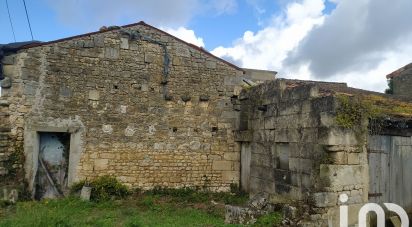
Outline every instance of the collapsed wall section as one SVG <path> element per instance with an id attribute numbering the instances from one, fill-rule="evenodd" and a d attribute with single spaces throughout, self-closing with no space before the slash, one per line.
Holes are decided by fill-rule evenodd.
<path id="1" fill-rule="evenodd" d="M 241 142 L 241 186 L 252 194 L 264 192 L 269 193 L 271 202 L 298 206 L 299 218 L 303 217 L 313 226 L 325 225 L 329 223 L 339 224 L 339 195 L 346 194 L 350 197 L 345 203 L 353 214 L 349 223 L 355 223 L 357 219 L 357 211 L 363 203 L 367 202 L 368 188 L 368 175 L 365 130 L 367 125 L 357 125 L 352 129 L 342 127 L 335 121 L 340 109 L 340 101 L 328 91 L 322 88 L 322 83 L 282 80 L 278 80 L 253 87 L 240 94 L 241 105 L 240 130 L 235 135 L 235 140 Z"/>

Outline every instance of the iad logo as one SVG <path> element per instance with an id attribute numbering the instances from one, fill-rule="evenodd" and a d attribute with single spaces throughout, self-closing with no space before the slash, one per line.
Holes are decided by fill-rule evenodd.
<path id="1" fill-rule="evenodd" d="M 375 203 L 368 203 L 361 207 L 358 216 L 358 227 L 367 227 L 367 214 L 372 211 L 376 213 L 377 217 L 377 227 L 385 227 L 385 213 L 382 207 Z M 384 203 L 385 207 L 390 211 L 394 212 L 400 217 L 401 223 L 401 227 L 409 227 L 409 220 L 406 212 L 403 208 L 398 205 L 391 203 Z M 348 206 L 343 204 L 340 208 L 340 227 L 348 227 Z M 344 204 L 349 199 L 347 194 L 341 194 L 339 197 L 340 202 Z"/>

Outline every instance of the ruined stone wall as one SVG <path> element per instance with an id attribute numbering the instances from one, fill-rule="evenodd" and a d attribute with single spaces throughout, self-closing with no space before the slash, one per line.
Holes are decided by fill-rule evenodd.
<path id="1" fill-rule="evenodd" d="M 330 222 L 339 227 L 339 195 L 345 192 L 349 197 L 349 207 L 351 219 L 349 223 L 357 222 L 357 212 L 361 204 L 367 201 L 368 189 L 368 173 L 364 131 L 342 128 L 336 122 L 336 116 L 339 112 L 339 101 L 327 92 L 323 92 L 317 84 L 312 82 L 297 83 L 285 80 L 278 80 L 254 87 L 242 93 L 240 97 L 241 103 L 240 131 L 235 134 L 235 140 L 241 142 L 242 156 L 242 168 L 241 183 L 252 195 L 262 192 L 270 193 L 270 200 L 275 203 L 282 203 L 298 207 L 298 211 L 303 212 L 294 217 L 299 219 L 303 217 L 313 226 L 326 225 Z M 243 161 L 245 157 L 250 160 L 249 165 Z M 365 125 L 355 127 L 366 129 Z M 251 173 L 245 176 L 244 171 Z"/>
<path id="2" fill-rule="evenodd" d="M 215 190 L 228 190 L 231 183 L 239 183 L 239 147 L 234 141 L 233 131 L 238 113 L 233 109 L 237 93 L 241 90 L 237 86 L 242 73 L 239 69 L 146 25 L 137 25 L 126 29 L 109 31 L 76 38 L 27 49 L 20 50 L 18 54 L 11 56 L 13 64 L 3 66 L 5 75 L 12 79 L 12 87 L 3 90 L 3 96 L 10 104 L 10 116 L 11 135 L 15 137 L 25 134 L 26 176 L 31 186 L 36 171 L 35 167 L 36 131 L 59 131 L 63 129 L 73 133 L 80 132 L 76 145 L 81 151 L 78 155 L 79 162 L 72 175 L 72 183 L 81 179 L 90 179 L 107 174 L 113 175 L 129 186 L 147 189 L 157 185 L 171 187 L 197 186 Z M 163 76 L 165 62 L 163 44 L 166 48 L 170 59 L 168 79 Z M 131 31 L 139 31 L 142 37 L 135 37 L 125 34 Z"/>

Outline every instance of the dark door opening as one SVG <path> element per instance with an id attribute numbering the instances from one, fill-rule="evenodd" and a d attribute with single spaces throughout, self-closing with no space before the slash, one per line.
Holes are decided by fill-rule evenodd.
<path id="1" fill-rule="evenodd" d="M 39 132 L 39 144 L 38 165 L 35 182 L 35 199 L 54 198 L 62 197 L 68 193 L 68 170 L 69 162 L 70 140 L 70 133 L 52 132 Z"/>

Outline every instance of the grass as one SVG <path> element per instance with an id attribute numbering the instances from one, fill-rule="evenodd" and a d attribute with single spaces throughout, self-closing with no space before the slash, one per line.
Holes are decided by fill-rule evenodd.
<path id="1" fill-rule="evenodd" d="M 238 191 L 235 193 L 217 193 L 205 192 L 190 188 L 174 189 L 169 189 L 157 187 L 150 191 L 144 192 L 137 191 L 133 193 L 128 192 L 129 196 L 119 200 L 108 199 L 101 200 L 83 201 L 76 197 L 68 197 L 63 199 L 19 202 L 15 205 L 4 204 L 0 209 L 0 227 L 7 226 L 35 226 L 54 226 L 59 227 L 80 226 L 167 226 L 238 226 L 224 224 L 224 220 L 225 204 L 232 204 L 241 205 L 247 203 L 247 195 Z M 281 219 L 278 213 L 263 216 L 257 220 L 256 226 L 273 226 L 278 225 Z"/>
<path id="2" fill-rule="evenodd" d="M 188 188 L 175 189 L 156 188 L 145 193 L 137 192 L 122 200 L 105 200 L 90 202 L 83 201 L 75 197 L 70 197 L 62 199 L 20 202 L 13 206 L 7 206 L 0 210 L 0 227 L 5 226 L 59 226 L 63 227 L 70 226 L 237 226 L 224 224 L 224 204 L 245 204 L 247 200 L 247 195 L 228 193 L 210 193 Z"/>
<path id="3" fill-rule="evenodd" d="M 130 198 L 125 200 L 98 202 L 85 202 L 73 197 L 57 200 L 46 200 L 39 202 L 32 201 L 26 202 L 19 202 L 16 206 L 8 209 L 0 220 L 0 226 L 59 226 L 63 227 L 70 226 L 225 226 L 221 207 L 205 204 L 202 205 L 196 204 L 169 203 L 167 198 L 162 198 L 159 196 L 145 195 L 138 198 Z"/>

